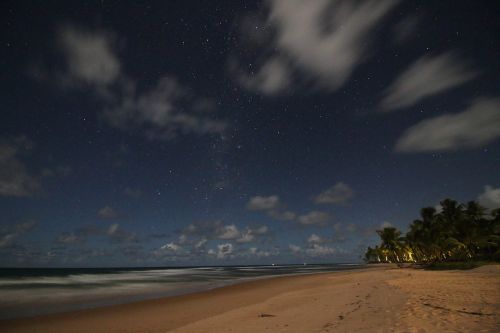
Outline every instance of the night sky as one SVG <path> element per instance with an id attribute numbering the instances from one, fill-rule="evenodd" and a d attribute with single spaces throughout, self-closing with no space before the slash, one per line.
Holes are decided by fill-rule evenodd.
<path id="1" fill-rule="evenodd" d="M 377 240 L 376 229 L 391 225 L 404 230 L 424 206 L 435 206 L 447 196 L 460 201 L 476 200 L 490 208 L 500 207 L 500 3 L 496 1 L 201 1 L 1 1 L 0 210 L 0 266 L 158 266 L 346 262 L 359 261 L 365 248 Z"/>

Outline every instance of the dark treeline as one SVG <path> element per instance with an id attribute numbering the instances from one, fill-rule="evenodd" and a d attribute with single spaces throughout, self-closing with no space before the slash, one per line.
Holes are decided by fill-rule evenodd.
<path id="1" fill-rule="evenodd" d="M 381 243 L 373 248 L 368 247 L 364 259 L 368 262 L 403 262 L 432 263 L 458 261 L 485 260 L 500 260 L 500 208 L 490 211 L 473 201 L 463 204 L 450 199 L 446 199 L 440 203 L 443 211 L 439 212 L 433 207 L 422 208 L 420 212 L 420 219 L 415 220 L 410 224 L 408 232 L 404 236 L 397 228 L 389 227 L 376 231 L 381 239 Z"/>

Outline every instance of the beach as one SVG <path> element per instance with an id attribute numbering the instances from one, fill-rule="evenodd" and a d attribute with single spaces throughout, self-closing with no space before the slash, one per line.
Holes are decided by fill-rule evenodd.
<path id="1" fill-rule="evenodd" d="M 500 332 L 500 265 L 490 265 L 467 271 L 427 271 L 419 269 L 401 268 L 391 265 L 374 265 L 369 268 L 343 272 L 277 277 L 247 282 L 192 294 L 59 314 L 0 321 L 0 332 L 151 332 L 306 332 Z"/>

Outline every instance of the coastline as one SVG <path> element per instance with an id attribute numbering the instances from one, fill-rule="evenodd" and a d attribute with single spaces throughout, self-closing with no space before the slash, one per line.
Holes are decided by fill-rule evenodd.
<path id="1" fill-rule="evenodd" d="M 96 269 L 41 269 L 41 273 L 30 271 L 24 274 L 15 269 L 0 269 L 0 288 L 2 292 L 0 299 L 0 320 L 34 317 L 130 303 L 146 300 L 158 299 L 189 294 L 223 287 L 244 282 L 282 276 L 288 276 L 354 270 L 366 267 L 366 264 L 335 264 L 331 265 L 314 265 L 250 266 L 203 267 L 159 268 L 107 269 L 105 274 Z"/>
<path id="2" fill-rule="evenodd" d="M 500 328 L 500 265 L 485 266 L 471 271 L 444 271 L 434 272 L 410 269 L 399 269 L 391 265 L 376 265 L 368 268 L 339 272 L 275 277 L 250 281 L 190 294 L 65 313 L 0 321 L 0 331 L 5 332 L 164 332 L 172 331 L 188 333 L 195 332 L 260 332 L 267 330 L 277 332 L 403 332 L 463 331 L 494 332 Z"/>

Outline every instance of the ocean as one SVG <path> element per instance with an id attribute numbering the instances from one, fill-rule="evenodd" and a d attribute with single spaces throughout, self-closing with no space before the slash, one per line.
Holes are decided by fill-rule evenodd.
<path id="1" fill-rule="evenodd" d="M 274 266 L 231 266 L 209 267 L 147 268 L 35 268 L 31 269 L 19 268 L 0 268 L 0 319 L 16 318 L 69 311 L 183 294 L 215 288 L 244 281 L 274 276 L 285 275 L 304 274 L 358 269 L 365 266 L 356 264 L 333 264 L 329 265 L 296 265 Z"/>

